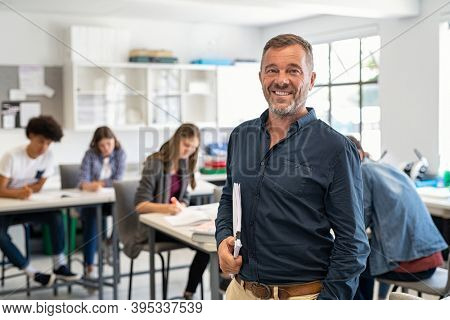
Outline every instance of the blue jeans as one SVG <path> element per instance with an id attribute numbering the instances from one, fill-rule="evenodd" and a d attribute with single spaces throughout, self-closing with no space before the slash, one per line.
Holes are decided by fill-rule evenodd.
<path id="1" fill-rule="evenodd" d="M 96 207 L 85 207 L 80 209 L 80 215 L 82 223 L 83 239 L 83 252 L 85 265 L 93 265 L 96 252 L 97 252 L 97 224 Z M 112 212 L 112 204 L 105 204 L 101 206 L 103 215 L 110 215 Z M 101 235 L 102 239 L 106 237 L 106 225 L 104 220 L 103 223 L 103 234 Z"/>
<path id="2" fill-rule="evenodd" d="M 62 253 L 64 249 L 65 240 L 64 235 L 64 226 L 60 211 L 52 211 L 53 212 L 19 214 L 13 215 L 0 215 L 0 248 L 11 263 L 18 268 L 22 269 L 28 266 L 29 262 L 13 243 L 8 233 L 9 226 L 17 224 L 30 223 L 35 223 L 46 224 L 49 226 L 52 249 L 52 253 L 55 255 Z"/>

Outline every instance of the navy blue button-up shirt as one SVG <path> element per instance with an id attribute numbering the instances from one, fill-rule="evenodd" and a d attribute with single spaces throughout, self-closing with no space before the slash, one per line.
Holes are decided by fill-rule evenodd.
<path id="1" fill-rule="evenodd" d="M 218 244 L 232 234 L 232 183 L 240 183 L 242 203 L 242 230 L 241 234 L 243 263 L 239 275 L 245 280 L 271 284 L 302 283 L 321 279 L 323 286 L 319 299 L 352 299 L 357 287 L 359 274 L 364 270 L 369 248 L 364 225 L 361 170 L 358 152 L 350 141 L 317 118 L 313 109 L 308 109 L 308 113 L 292 124 L 285 138 L 270 149 L 270 136 L 266 127 L 268 109 L 259 118 L 248 121 L 235 128 L 230 137 L 228 148 L 227 169 L 227 180 L 223 190 L 216 222 L 216 239 Z M 336 238 L 330 233 L 332 228 Z"/>

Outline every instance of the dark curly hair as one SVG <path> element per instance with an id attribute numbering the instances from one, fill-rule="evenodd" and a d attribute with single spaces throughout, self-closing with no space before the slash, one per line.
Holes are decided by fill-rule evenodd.
<path id="1" fill-rule="evenodd" d="M 26 129 L 26 135 L 29 139 L 30 134 L 41 135 L 48 139 L 52 140 L 54 142 L 59 142 L 63 136 L 63 133 L 60 125 L 55 121 L 53 117 L 49 116 L 41 115 L 42 116 L 35 117 L 29 120 Z"/>

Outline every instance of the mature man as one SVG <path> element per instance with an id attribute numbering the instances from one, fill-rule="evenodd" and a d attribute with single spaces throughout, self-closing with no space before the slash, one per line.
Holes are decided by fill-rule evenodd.
<path id="1" fill-rule="evenodd" d="M 364 269 L 369 249 L 364 227 L 362 199 L 362 183 L 359 157 L 356 149 L 350 141 L 316 118 L 314 109 L 305 107 L 308 92 L 313 88 L 315 77 L 311 45 L 300 37 L 290 34 L 276 36 L 268 41 L 263 51 L 260 74 L 262 88 L 269 107 L 259 118 L 240 124 L 231 134 L 228 147 L 227 178 L 220 204 L 216 225 L 216 235 L 220 265 L 223 271 L 237 275 L 228 287 L 226 295 L 229 299 L 352 299 L 358 284 L 358 277 Z M 233 259 L 232 183 L 240 183 L 242 206 L 241 256 Z"/>
<path id="2" fill-rule="evenodd" d="M 372 249 L 368 260 L 367 267 L 360 279 L 360 283 L 355 299 L 373 299 L 374 277 L 403 281 L 418 281 L 429 278 L 433 275 L 437 267 L 443 265 L 442 251 L 448 247 L 434 224 L 428 211 L 420 197 L 411 179 L 404 173 L 390 165 L 371 161 L 366 155 L 360 143 L 355 137 L 347 137 L 354 143 L 358 150 L 362 161 L 362 173 L 364 188 L 364 207 L 366 227 L 371 229 L 370 245 Z"/>

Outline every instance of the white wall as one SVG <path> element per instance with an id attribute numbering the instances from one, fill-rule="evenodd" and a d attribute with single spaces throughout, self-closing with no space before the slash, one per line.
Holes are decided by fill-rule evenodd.
<path id="1" fill-rule="evenodd" d="M 258 56 L 261 35 L 259 28 L 229 26 L 212 24 L 194 23 L 185 23 L 170 21 L 92 17 L 86 17 L 67 15 L 35 14 L 25 14 L 27 18 L 59 39 L 65 39 L 67 30 L 70 25 L 85 25 L 121 28 L 129 30 L 131 35 L 130 45 L 135 48 L 149 48 L 158 49 L 163 48 L 171 50 L 180 58 L 181 62 L 188 62 L 192 59 L 201 57 L 216 58 L 254 58 Z M 0 55 L 0 64 L 29 64 L 62 65 L 65 51 L 64 47 L 50 36 L 16 14 L 8 11 L 0 11 L 0 38 L 3 45 Z"/>
<path id="2" fill-rule="evenodd" d="M 394 162 L 398 164 L 404 161 L 414 160 L 413 148 L 418 148 L 429 160 L 432 171 L 436 172 L 439 164 L 439 103 L 439 24 L 444 13 L 449 11 L 449 6 L 425 19 L 424 18 L 447 1 L 440 0 L 423 1 L 421 15 L 415 18 L 381 20 L 323 16 L 303 21 L 280 25 L 263 29 L 263 43 L 276 34 L 289 32 L 301 35 L 313 43 L 328 41 L 361 35 L 372 34 L 377 30 L 381 38 L 382 48 L 380 56 L 380 77 L 381 135 L 382 150 L 387 149 Z M 424 20 L 409 31 L 405 32 L 409 28 L 422 19 Z"/>
<path id="3" fill-rule="evenodd" d="M 258 58 L 260 50 L 261 31 L 257 28 L 228 26 L 223 25 L 135 19 L 125 19 L 63 15 L 35 14 L 25 14 L 27 18 L 59 39 L 66 39 L 69 25 L 82 25 L 103 26 L 128 29 L 130 33 L 130 46 L 136 48 L 170 49 L 183 62 L 187 62 L 198 57 L 209 58 Z M 0 11 L 0 41 L 3 45 L 0 51 L 0 65 L 38 64 L 45 65 L 63 65 L 66 54 L 66 49 L 50 36 L 29 22 L 14 13 L 6 11 Z M 65 131 L 64 143 L 52 145 L 57 161 L 63 163 L 78 162 L 86 149 L 92 133 Z M 135 163 L 139 162 L 139 132 L 117 132 L 128 154 L 128 161 Z M 12 147 L 26 142 L 23 130 L 16 130 L 10 131 L 0 130 L 0 154 Z"/>

